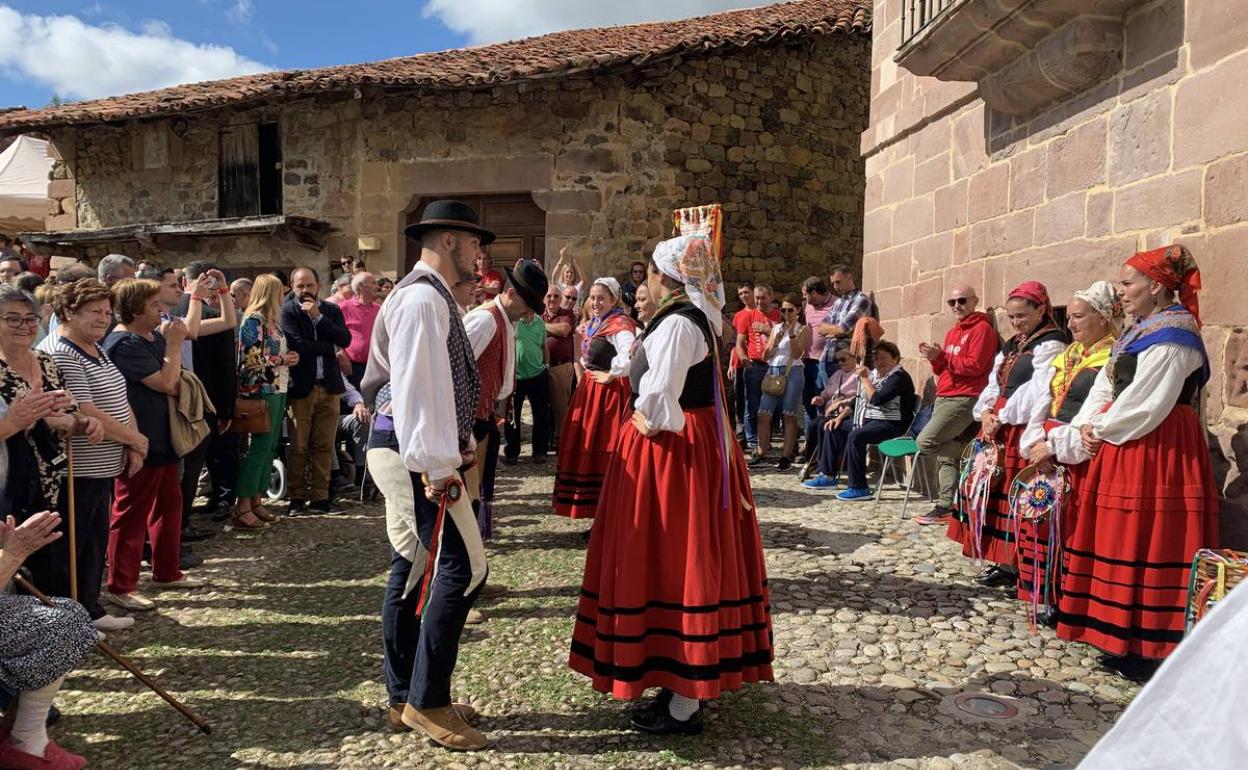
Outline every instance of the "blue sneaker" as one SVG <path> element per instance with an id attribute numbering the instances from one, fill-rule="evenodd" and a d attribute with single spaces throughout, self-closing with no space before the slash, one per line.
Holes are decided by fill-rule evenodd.
<path id="1" fill-rule="evenodd" d="M 834 489 L 838 486 L 836 478 L 828 476 L 822 473 L 818 473 L 815 477 L 801 483 L 804 488 L 817 490 Z"/>
<path id="2" fill-rule="evenodd" d="M 867 500 L 873 497 L 872 491 L 868 488 L 848 488 L 836 495 L 837 499 L 847 501 L 862 501 Z"/>

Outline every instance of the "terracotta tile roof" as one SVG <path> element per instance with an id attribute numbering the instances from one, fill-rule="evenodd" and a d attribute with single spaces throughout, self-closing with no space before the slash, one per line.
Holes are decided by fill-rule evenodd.
<path id="1" fill-rule="evenodd" d="M 759 45 L 817 35 L 871 31 L 871 0 L 801 0 L 677 21 L 561 32 L 522 40 L 351 65 L 266 73 L 45 108 L 0 113 L 0 133 L 124 120 L 367 87 L 443 90 L 473 89 L 498 84 L 559 76 L 599 69 L 640 66 L 682 54 Z"/>

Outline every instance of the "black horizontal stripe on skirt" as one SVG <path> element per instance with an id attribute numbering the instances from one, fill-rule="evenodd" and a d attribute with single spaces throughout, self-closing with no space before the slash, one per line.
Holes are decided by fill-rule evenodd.
<path id="1" fill-rule="evenodd" d="M 1161 606 L 1137 603 L 1127 603 L 1115 601 L 1105 597 L 1083 592 L 1067 591 L 1063 595 L 1075 599 L 1083 599 L 1091 603 L 1115 608 L 1126 611 L 1167 612 L 1182 614 L 1186 613 L 1186 604 L 1178 605 L 1170 604 Z"/>
<path id="2" fill-rule="evenodd" d="M 572 654 L 593 661 L 595 675 L 625 682 L 640 681 L 650 672 L 659 671 L 671 674 L 690 681 L 714 681 L 726 674 L 743 672 L 747 668 L 771 665 L 773 652 L 769 649 L 753 652 L 742 656 L 722 659 L 715 665 L 695 665 L 684 663 L 668 657 L 658 656 L 648 658 L 640 666 L 621 666 L 595 659 L 591 645 L 572 640 Z"/>
<path id="3" fill-rule="evenodd" d="M 1191 561 L 1177 562 L 1153 562 L 1138 560 L 1117 559 L 1099 555 L 1094 552 L 1081 550 L 1067 547 L 1065 550 L 1070 558 L 1082 558 L 1107 564 L 1157 570 L 1168 569 L 1187 569 L 1191 567 Z"/>
<path id="4" fill-rule="evenodd" d="M 1116 625 L 1100 619 L 1080 614 L 1075 614 L 1059 611 L 1059 623 L 1070 627 L 1091 629 L 1111 637 L 1125 641 L 1137 640 L 1158 643 L 1170 643 L 1177 644 L 1184 639 L 1184 630 L 1174 630 L 1141 628 L 1137 626 L 1125 627 Z"/>
<path id="5" fill-rule="evenodd" d="M 602 633 L 596 630 L 596 622 L 588 616 L 577 614 L 576 621 L 594 628 L 594 637 L 604 642 L 623 644 L 641 643 L 649 636 L 664 636 L 676 638 L 686 642 L 697 643 L 713 643 L 724 637 L 740 636 L 745 633 L 752 633 L 766 630 L 768 626 L 767 622 L 749 624 L 739 627 L 722 629 L 716 634 L 688 634 L 671 628 L 648 628 L 640 634 L 630 635 Z"/>
<path id="6" fill-rule="evenodd" d="M 633 607 L 607 607 L 597 606 L 596 611 L 601 614 L 608 615 L 620 615 L 641 614 L 651 609 L 658 609 L 682 612 L 692 614 L 717 612 L 721 609 L 728 609 L 744 607 L 753 604 L 764 602 L 764 595 L 759 595 L 738 599 L 727 599 L 715 604 L 701 605 L 685 605 L 680 603 L 655 600 L 649 601 L 644 605 Z M 582 589 L 581 596 L 597 603 L 599 594 Z M 768 606 L 764 604 L 764 609 L 769 610 Z"/>

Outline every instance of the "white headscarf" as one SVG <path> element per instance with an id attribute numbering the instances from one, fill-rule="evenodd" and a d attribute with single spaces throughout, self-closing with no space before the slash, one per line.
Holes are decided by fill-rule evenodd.
<path id="1" fill-rule="evenodd" d="M 717 338 L 722 334 L 722 309 L 725 303 L 725 298 L 720 265 L 711 252 L 709 239 L 701 235 L 683 235 L 659 243 L 654 252 L 653 258 L 659 270 L 668 277 L 683 284 L 690 299 L 707 317 Z"/>
<path id="2" fill-rule="evenodd" d="M 619 301 L 621 293 L 621 287 L 617 279 L 613 277 L 599 277 L 594 280 L 592 285 L 601 285 L 610 293 L 615 300 Z"/>
<path id="3" fill-rule="evenodd" d="M 1124 314 L 1121 301 L 1113 285 L 1106 281 L 1101 280 L 1095 282 L 1087 288 L 1074 293 L 1074 298 L 1084 301 L 1096 312 L 1107 320 L 1116 328 L 1120 326 Z"/>

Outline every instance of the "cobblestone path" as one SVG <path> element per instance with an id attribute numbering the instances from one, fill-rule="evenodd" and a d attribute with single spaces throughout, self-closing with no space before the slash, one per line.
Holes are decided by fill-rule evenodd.
<path id="1" fill-rule="evenodd" d="M 772 589 L 777 655 L 775 684 L 751 686 L 710 706 L 705 734 L 696 738 L 655 739 L 626 730 L 626 706 L 594 693 L 565 663 L 583 558 L 585 524 L 548 515 L 552 467 L 524 465 L 501 469 L 491 579 L 511 586 L 511 594 L 483 606 L 489 620 L 466 631 L 456 691 L 482 711 L 481 726 L 495 741 L 492 751 L 460 756 L 433 748 L 411 734 L 391 735 L 383 725 L 379 609 L 388 557 L 380 507 L 359 506 L 344 516 L 288 519 L 260 534 L 226 533 L 200 546 L 213 589 L 157 594 L 159 614 L 140 617 L 134 630 L 113 635 L 114 643 L 214 724 L 213 736 L 201 736 L 153 694 L 101 656 L 90 656 L 58 699 L 66 715 L 52 734 L 100 768 L 467 768 L 657 767 L 754 768 L 1072 768 L 1137 691 L 1130 683 L 1097 670 L 1092 648 L 1058 642 L 1047 629 L 1032 634 L 1021 604 L 969 580 L 976 570 L 936 528 L 921 529 L 901 518 L 899 502 L 849 504 L 799 490 L 792 474 L 764 473 L 754 476 Z M 964 714 L 955 704 L 959 695 L 996 693 L 1019 714 L 1006 720 Z"/>

